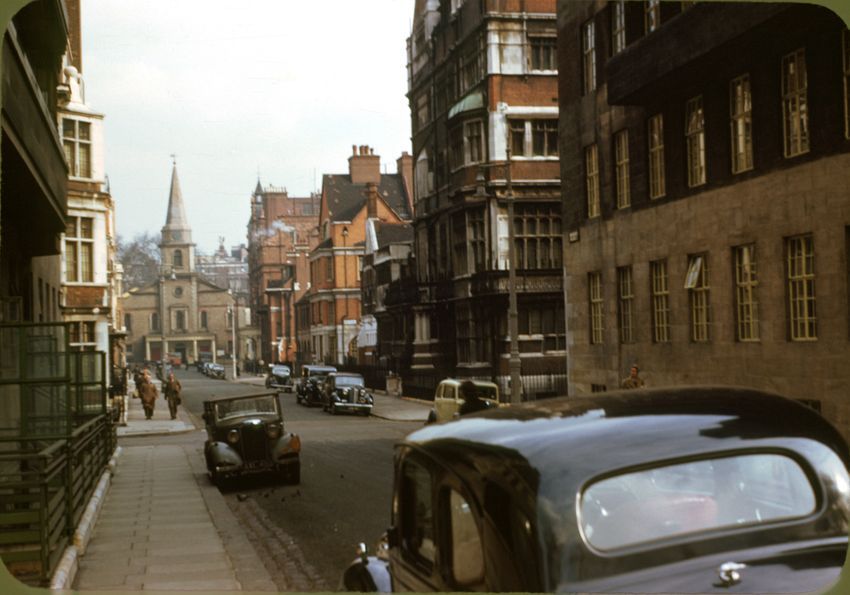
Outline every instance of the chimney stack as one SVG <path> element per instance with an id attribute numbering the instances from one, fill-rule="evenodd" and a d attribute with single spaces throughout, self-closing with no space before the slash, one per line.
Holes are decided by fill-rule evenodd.
<path id="1" fill-rule="evenodd" d="M 377 211 L 378 189 L 377 184 L 372 182 L 368 182 L 366 191 L 367 197 L 367 218 L 373 219 L 378 217 Z"/>
<path id="2" fill-rule="evenodd" d="M 352 184 L 366 184 L 371 182 L 377 184 L 381 182 L 380 165 L 380 157 L 374 154 L 374 150 L 365 144 L 358 147 L 353 147 L 353 154 L 349 159 L 349 171 Z"/>

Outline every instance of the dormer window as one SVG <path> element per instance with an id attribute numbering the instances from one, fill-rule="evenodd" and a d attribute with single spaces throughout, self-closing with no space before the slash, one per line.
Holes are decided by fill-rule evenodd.
<path id="1" fill-rule="evenodd" d="M 69 175 L 73 177 L 90 178 L 92 174 L 91 169 L 91 123 L 69 118 L 62 118 L 62 138 L 65 155 L 69 168 Z"/>

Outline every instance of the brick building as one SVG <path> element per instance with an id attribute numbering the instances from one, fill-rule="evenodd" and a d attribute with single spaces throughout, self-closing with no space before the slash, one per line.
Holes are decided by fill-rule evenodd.
<path id="1" fill-rule="evenodd" d="M 827 9 L 803 4 L 608 2 L 559 2 L 559 62 L 561 74 L 561 156 L 567 272 L 569 376 L 571 394 L 616 387 L 635 361 L 650 386 L 718 382 L 767 389 L 809 402 L 848 434 L 850 411 L 845 397 L 850 389 L 850 308 L 848 298 L 848 255 L 850 248 L 850 118 L 848 103 L 850 43 L 844 23 Z"/>
<path id="2" fill-rule="evenodd" d="M 175 163 L 172 173 L 166 224 L 162 229 L 160 252 L 161 272 L 158 280 L 146 286 L 131 290 L 122 297 L 127 332 L 128 358 L 137 363 L 148 361 L 158 362 L 177 354 L 183 362 L 193 363 L 200 359 L 211 361 L 224 357 L 231 358 L 239 344 L 238 336 L 234 345 L 234 321 L 240 327 L 248 326 L 248 317 L 238 309 L 234 296 L 225 288 L 217 286 L 206 280 L 196 271 L 195 245 L 192 240 L 192 231 L 187 219 Z M 235 311 L 240 320 L 234 320 Z"/>
<path id="3" fill-rule="evenodd" d="M 408 97 L 412 114 L 415 212 L 415 255 L 419 288 L 413 304 L 415 337 L 412 367 L 405 380 L 406 391 L 432 395 L 435 384 L 446 375 L 494 379 L 507 390 L 510 337 L 508 329 L 509 290 L 508 281 L 509 226 L 514 225 L 515 235 L 521 371 L 525 398 L 556 394 L 566 389 L 561 217 L 558 145 L 558 74 L 556 62 L 556 20 L 554 0 L 491 0 L 479 1 L 417 0 L 412 34 L 408 42 L 409 66 Z M 511 195 L 516 207 L 514 222 L 508 221 L 508 205 Z"/>
<path id="4" fill-rule="evenodd" d="M 323 362 L 342 364 L 357 359 L 357 341 L 361 316 L 361 286 L 360 277 L 365 246 L 367 221 L 374 220 L 396 224 L 411 220 L 410 181 L 412 165 L 410 155 L 404 154 L 397 159 L 397 174 L 381 174 L 380 157 L 368 146 L 355 146 L 349 160 L 349 172 L 345 174 L 324 174 L 319 219 L 320 243 L 310 252 L 310 290 L 298 303 L 298 320 L 299 358 L 302 363 Z"/>
<path id="5" fill-rule="evenodd" d="M 298 350 L 295 328 L 295 304 L 305 293 L 310 285 L 309 255 L 319 242 L 318 222 L 320 199 L 318 192 L 306 197 L 290 196 L 285 188 L 271 186 L 263 187 L 258 181 L 251 199 L 252 210 L 248 228 L 249 302 L 259 334 L 258 357 L 266 363 L 295 361 Z"/>

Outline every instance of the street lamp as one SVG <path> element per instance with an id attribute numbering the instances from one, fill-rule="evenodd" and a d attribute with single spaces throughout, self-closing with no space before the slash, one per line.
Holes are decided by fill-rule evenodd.
<path id="1" fill-rule="evenodd" d="M 347 287 L 347 257 L 346 250 L 348 233 L 349 235 L 348 227 L 344 226 L 342 231 L 343 243 L 343 264 L 344 268 L 343 283 L 343 288 L 345 308 L 345 313 L 341 321 L 341 337 L 342 337 L 340 353 L 341 363 L 346 363 L 347 347 L 345 328 L 345 320 L 349 318 L 348 298 Z"/>
<path id="2" fill-rule="evenodd" d="M 232 350 L 231 354 L 232 366 L 232 377 L 235 381 L 237 377 L 237 369 L 236 371 L 237 362 L 236 353 L 238 349 L 238 345 L 236 341 L 236 308 L 232 305 L 228 305 L 228 313 L 230 318 L 231 330 L 231 340 Z"/>
<path id="3" fill-rule="evenodd" d="M 161 342 L 160 351 L 160 364 L 162 368 L 162 373 L 165 377 L 165 368 L 167 356 L 167 348 L 165 324 L 165 294 L 166 276 L 173 281 L 177 279 L 172 265 L 160 264 L 160 270 L 159 283 L 160 287 L 159 306 L 159 318 Z"/>

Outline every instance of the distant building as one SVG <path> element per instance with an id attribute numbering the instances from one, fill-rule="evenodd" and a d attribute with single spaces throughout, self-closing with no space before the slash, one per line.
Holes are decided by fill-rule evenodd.
<path id="1" fill-rule="evenodd" d="M 210 254 L 196 254 L 196 269 L 203 277 L 220 287 L 228 288 L 233 295 L 243 304 L 248 304 L 249 292 L 248 249 L 244 244 L 232 247 L 228 253 L 224 245 L 224 238 L 221 237 L 218 250 Z"/>
<path id="2" fill-rule="evenodd" d="M 357 360 L 361 312 L 361 285 L 360 278 L 365 246 L 367 223 L 371 219 L 395 224 L 411 221 L 412 213 L 409 191 L 410 155 L 404 154 L 397 160 L 397 174 L 381 174 L 380 157 L 368 146 L 355 146 L 349 160 L 349 174 L 325 174 L 323 180 L 319 220 L 320 242 L 310 253 L 310 290 L 298 303 L 298 318 L 299 358 L 301 363 L 322 362 L 341 364 Z"/>
<path id="3" fill-rule="evenodd" d="M 204 279 L 196 269 L 195 246 L 192 240 L 192 231 L 186 217 L 175 163 L 173 167 L 166 224 L 163 228 L 160 247 L 161 267 L 159 279 L 146 286 L 130 290 L 123 298 L 129 359 L 134 363 L 150 361 L 158 362 L 179 355 L 182 362 L 194 363 L 200 359 L 214 361 L 223 357 L 230 359 L 239 345 L 239 339 L 234 345 L 233 336 L 240 326 L 248 326 L 249 318 L 244 308 L 238 308 L 234 296 L 224 287 L 220 287 Z M 238 313 L 238 320 L 234 320 L 234 312 Z"/>
<path id="4" fill-rule="evenodd" d="M 414 356 L 404 390 L 430 396 L 440 379 L 449 376 L 495 379 L 507 393 L 509 376 L 509 227 L 513 226 L 515 235 L 520 356 L 523 398 L 550 396 L 566 391 L 566 347 L 565 343 L 558 121 L 559 114 L 555 0 L 505 0 L 498 2 L 417 0 L 411 37 L 408 41 L 409 88 L 414 162 L 415 258 L 420 291 L 410 306 L 415 316 Z M 515 219 L 509 222 L 508 201 L 515 202 Z"/>
<path id="5" fill-rule="evenodd" d="M 259 180 L 251 198 L 251 216 L 248 226 L 249 303 L 258 332 L 257 358 L 267 363 L 282 362 L 292 363 L 296 360 L 298 351 L 295 326 L 295 304 L 310 287 L 309 270 L 309 253 L 319 242 L 318 224 L 320 201 L 318 192 L 305 197 L 290 196 L 285 188 L 270 186 L 263 187 Z"/>
<path id="6" fill-rule="evenodd" d="M 807 402 L 850 434 L 850 368 L 850 307 L 847 264 L 850 257 L 850 62 L 850 39 L 844 22 L 826 8 L 802 4 L 683 2 L 563 2 L 559 3 L 559 57 L 561 72 L 575 73 L 561 83 L 561 165 L 565 220 L 570 393 L 616 388 L 635 362 L 649 386 L 702 383 L 729 384 L 767 389 Z"/>

